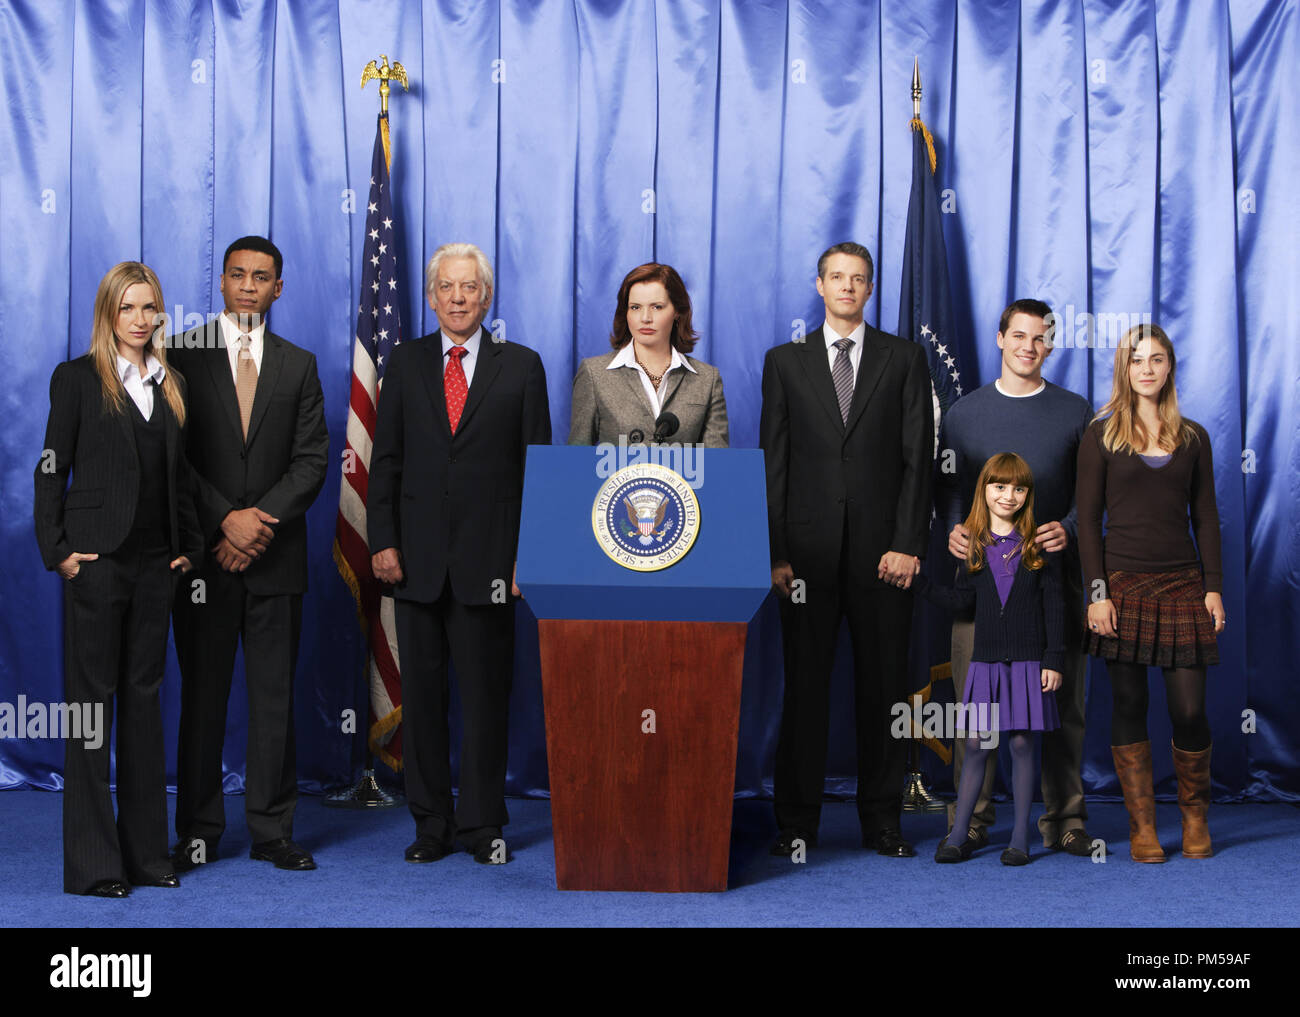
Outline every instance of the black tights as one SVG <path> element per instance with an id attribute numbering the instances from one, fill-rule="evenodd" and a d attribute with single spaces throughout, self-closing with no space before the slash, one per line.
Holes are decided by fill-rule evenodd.
<path id="1" fill-rule="evenodd" d="M 1173 744 L 1181 750 L 1191 752 L 1202 751 L 1211 745 L 1211 735 L 1206 710 L 1206 669 L 1202 667 L 1163 669 L 1168 708 L 1173 730 Z M 1129 663 L 1108 662 L 1107 667 L 1112 689 L 1113 702 L 1111 740 L 1112 746 L 1122 746 L 1149 740 L 1146 723 L 1149 706 L 1149 696 L 1146 665 Z"/>

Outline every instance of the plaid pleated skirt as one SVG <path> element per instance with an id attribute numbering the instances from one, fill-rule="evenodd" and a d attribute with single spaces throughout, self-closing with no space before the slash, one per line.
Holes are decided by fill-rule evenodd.
<path id="1" fill-rule="evenodd" d="M 1219 657 L 1213 620 L 1205 606 L 1205 590 L 1201 571 L 1195 567 L 1171 572 L 1151 573 L 1116 571 L 1109 575 L 1110 594 L 1118 617 L 1118 638 L 1103 637 L 1089 630 L 1086 637 L 1086 648 L 1089 653 L 1106 660 L 1165 668 L 1198 667 L 1218 663 Z"/>

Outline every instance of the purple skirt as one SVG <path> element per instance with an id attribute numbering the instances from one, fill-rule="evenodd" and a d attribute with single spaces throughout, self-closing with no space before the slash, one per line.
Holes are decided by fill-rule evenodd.
<path id="1" fill-rule="evenodd" d="M 967 676 L 963 703 L 975 709 L 965 712 L 978 731 L 1051 731 L 1061 726 L 1054 692 L 1041 690 L 1042 664 L 1036 661 L 992 662 L 972 661 Z M 964 717 L 958 716 L 958 731 L 963 730 Z M 997 708 L 995 719 L 992 708 L 995 704 Z"/>

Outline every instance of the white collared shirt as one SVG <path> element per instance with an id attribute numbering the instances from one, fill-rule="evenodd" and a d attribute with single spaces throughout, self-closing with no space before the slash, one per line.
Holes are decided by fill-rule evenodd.
<path id="1" fill-rule="evenodd" d="M 146 384 L 146 380 L 151 380 L 160 387 L 167 371 L 160 361 L 151 354 L 145 354 L 145 373 L 142 377 L 135 365 L 119 353 L 116 358 L 116 366 L 119 377 L 126 391 L 140 411 L 145 420 L 149 420 L 152 414 L 154 401 L 154 387 Z"/>
<path id="2" fill-rule="evenodd" d="M 829 365 L 833 375 L 835 362 L 839 354 L 839 350 L 832 344 L 840 338 L 846 338 L 853 341 L 848 353 L 855 385 L 858 375 L 862 349 L 865 336 L 865 321 L 859 323 L 849 335 L 841 337 L 827 322 L 823 322 L 822 329 L 827 351 Z"/>
<path id="3" fill-rule="evenodd" d="M 255 367 L 260 377 L 264 347 L 265 321 L 261 321 L 257 327 L 246 333 L 240 331 L 238 324 L 224 311 L 219 317 L 220 325 L 228 356 L 232 377 L 237 386 L 238 380 L 237 371 L 238 367 L 239 337 L 245 333 L 250 337 L 249 351 L 253 359 Z"/>
<path id="4" fill-rule="evenodd" d="M 467 390 L 472 383 L 473 376 L 480 348 L 483 332 L 481 325 L 463 345 L 467 354 L 461 358 L 461 364 L 465 375 Z M 445 332 L 441 332 L 444 376 L 450 361 L 449 352 L 452 347 L 456 345 Z"/>
<path id="5" fill-rule="evenodd" d="M 647 373 L 636 359 L 634 348 L 635 340 L 631 340 L 618 351 L 606 370 L 613 370 L 621 368 L 633 368 L 639 374 L 643 389 L 656 419 L 662 414 L 662 400 L 660 394 L 666 387 L 664 383 L 672 370 L 684 368 L 692 373 L 698 373 L 675 347 L 671 347 L 671 356 L 670 363 L 660 382 L 660 389 L 656 390 Z"/>

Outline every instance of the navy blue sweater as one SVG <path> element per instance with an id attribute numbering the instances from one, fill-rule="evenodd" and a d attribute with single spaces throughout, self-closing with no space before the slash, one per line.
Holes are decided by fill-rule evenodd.
<path id="1" fill-rule="evenodd" d="M 915 578 L 912 588 L 938 605 L 968 617 L 973 606 L 975 613 L 974 643 L 971 660 L 985 662 L 1040 661 L 1043 668 L 1062 672 L 1064 664 L 1064 608 L 1061 587 L 1059 554 L 1048 554 L 1043 568 L 1032 572 L 1020 561 L 1005 606 L 1001 603 L 989 565 L 971 575 L 964 563 L 958 564 L 955 588 L 932 583 L 923 572 Z"/>
<path id="2" fill-rule="evenodd" d="M 955 524 L 963 522 L 972 505 L 977 477 L 987 459 L 998 452 L 1015 452 L 1025 459 L 1034 475 L 1034 516 L 1041 523 L 1059 520 L 1067 531 L 1071 556 L 1077 539 L 1075 502 L 1076 460 L 1080 442 L 1092 414 L 1090 404 L 1080 396 L 1047 381 L 1042 391 L 1030 397 L 1004 396 L 992 382 L 958 399 L 946 416 L 941 431 L 939 456 L 935 484 L 937 522 L 945 539 Z"/>

